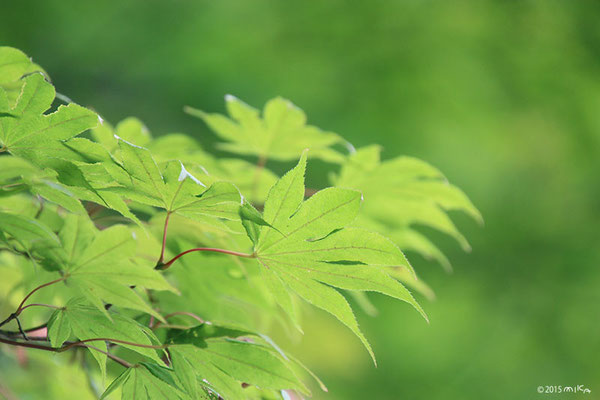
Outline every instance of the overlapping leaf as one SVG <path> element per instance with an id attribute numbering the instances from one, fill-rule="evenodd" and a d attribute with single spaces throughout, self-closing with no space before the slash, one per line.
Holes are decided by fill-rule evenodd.
<path id="1" fill-rule="evenodd" d="M 261 117 L 259 110 L 253 108 L 233 96 L 229 95 L 225 99 L 229 118 L 219 114 L 208 114 L 202 111 L 191 108 L 186 108 L 186 112 L 203 119 L 208 126 L 218 135 L 228 142 L 221 145 L 222 149 L 238 154 L 258 156 L 262 159 L 293 160 L 304 149 L 310 147 L 312 156 L 321 158 L 328 161 L 339 162 L 343 159 L 340 154 L 330 148 L 333 145 L 344 141 L 336 134 L 322 131 L 314 126 L 306 125 L 306 116 L 303 111 L 298 108 L 289 101 L 279 97 L 269 101 L 265 106 Z"/>
<path id="2" fill-rule="evenodd" d="M 276 182 L 277 176 L 268 169 L 245 160 L 233 158 L 218 158 L 207 152 L 192 138 L 183 134 L 170 134 L 157 138 L 148 144 L 148 148 L 152 153 L 159 165 L 172 160 L 180 160 L 194 175 L 199 177 L 207 186 L 217 181 L 225 181 L 234 183 L 249 200 L 258 203 L 263 203 L 270 187 Z"/>
<path id="3" fill-rule="evenodd" d="M 59 234 L 62 246 L 62 252 L 55 257 L 56 262 L 61 264 L 66 278 L 66 284 L 77 289 L 93 304 L 107 316 L 103 302 L 129 308 L 136 309 L 161 317 L 148 305 L 141 298 L 130 286 L 137 286 L 150 289 L 175 291 L 175 289 L 165 281 L 161 274 L 154 270 L 151 265 L 136 263 L 132 259 L 135 254 L 136 243 L 131 231 L 122 225 L 116 225 L 102 231 L 98 231 L 86 216 L 80 216 L 70 215 L 66 220 L 63 228 Z"/>
<path id="4" fill-rule="evenodd" d="M 79 199 L 91 201 L 113 209 L 131 219 L 136 220 L 119 196 L 102 190 L 104 181 L 110 176 L 98 162 L 110 160 L 110 155 L 98 145 L 86 139 L 74 137 L 98 124 L 98 117 L 94 112 L 72 103 L 66 106 L 61 105 L 54 113 L 44 114 L 51 106 L 55 96 L 54 88 L 41 73 L 34 73 L 23 78 L 21 92 L 13 107 L 5 93 L 0 87 L 0 141 L 3 147 L 12 154 L 26 159 L 30 162 L 47 171 L 42 174 L 37 174 L 25 181 L 37 193 L 51 201 L 64 202 L 66 207 L 73 212 L 82 212 Z"/>
<path id="5" fill-rule="evenodd" d="M 0 90 L 4 91 L 10 107 L 15 103 L 21 91 L 23 84 L 22 78 L 27 75 L 36 72 L 43 72 L 43 69 L 32 61 L 28 56 L 19 50 L 14 48 L 0 46 Z"/>
<path id="6" fill-rule="evenodd" d="M 122 399 L 125 400 L 133 399 L 138 400 L 183 400 L 208 399 L 209 397 L 205 394 L 198 392 L 196 396 L 192 398 L 180 390 L 175 380 L 173 372 L 168 368 L 156 364 L 148 363 L 142 363 L 126 370 L 111 383 L 100 399 L 104 399 L 120 386 L 122 386 Z"/>
<path id="7" fill-rule="evenodd" d="M 137 146 L 146 146 L 150 144 L 152 139 L 150 132 L 144 124 L 138 119 L 133 117 L 129 117 L 119 122 L 113 130 L 112 126 L 108 123 L 104 122 L 91 131 L 95 141 L 102 145 L 110 152 L 114 154 L 119 150 L 119 138 L 124 140 Z"/>
<path id="8" fill-rule="evenodd" d="M 60 246 L 60 242 L 58 238 L 52 230 L 42 223 L 34 219 L 9 213 L 0 212 L 0 242 L 4 242 L 9 248 L 16 248 L 16 250 L 35 255 L 41 253 L 55 252 Z"/>
<path id="9" fill-rule="evenodd" d="M 179 333 L 170 341 L 169 350 L 172 356 L 175 373 L 191 392 L 197 391 L 197 382 L 224 398 L 240 399 L 246 397 L 241 386 L 242 382 L 262 389 L 279 391 L 284 389 L 295 390 L 304 393 L 309 393 L 307 388 L 299 379 L 295 372 L 291 361 L 285 356 L 260 343 L 260 337 L 250 332 L 224 327 L 216 327 L 211 325 L 203 324 L 195 328 Z M 194 365 L 194 373 L 197 379 L 196 383 L 187 373 L 190 365 Z"/>
<path id="10" fill-rule="evenodd" d="M 436 259 L 445 266 L 449 267 L 448 261 L 439 249 L 426 237 L 414 229 L 414 225 L 425 225 L 450 235 L 456 239 L 464 249 L 469 249 L 469 244 L 447 215 L 447 211 L 455 210 L 464 212 L 481 223 L 481 215 L 462 191 L 448 182 L 439 170 L 420 160 L 409 157 L 400 157 L 382 162 L 380 160 L 380 147 L 370 146 L 358 150 L 355 154 L 351 155 L 344 164 L 340 173 L 332 182 L 337 186 L 361 190 L 367 200 L 361 217 L 356 221 L 355 225 L 386 232 L 402 249 L 417 251 L 428 258 Z"/>
<path id="11" fill-rule="evenodd" d="M 73 298 L 65 306 L 54 313 L 48 323 L 48 337 L 53 347 L 59 347 L 71 337 L 82 340 L 102 338 L 122 341 L 120 345 L 162 364 L 161 360 L 154 349 L 142 346 L 150 346 L 160 343 L 150 329 L 123 315 L 111 312 L 111 320 L 107 319 L 104 314 L 91 305 L 85 298 Z M 108 351 L 106 341 L 93 341 L 86 344 L 93 347 L 88 347 L 91 353 L 97 361 L 104 376 L 107 355 L 93 349 L 98 348 L 104 352 Z M 127 343 L 134 343 L 141 346 L 131 345 Z"/>
<path id="12" fill-rule="evenodd" d="M 214 218 L 237 219 L 237 208 L 240 203 L 241 196 L 237 188 L 232 184 L 225 182 L 215 182 L 208 189 L 197 179 L 187 171 L 182 163 L 176 161 L 167 163 L 163 171 L 159 167 L 148 150 L 129 143 L 124 140 L 119 140 L 119 146 L 123 163 L 123 170 L 118 166 L 112 166 L 110 171 L 114 178 L 122 186 L 110 188 L 111 191 L 138 202 L 165 209 L 168 213 L 175 213 L 192 219 L 203 220 L 207 218 Z"/>
<path id="13" fill-rule="evenodd" d="M 205 256 L 198 252 L 179 259 L 180 265 L 169 270 L 169 275 L 174 283 L 181 292 L 181 297 L 169 292 L 162 292 L 157 296 L 164 307 L 170 310 L 187 310 L 215 323 L 219 322 L 234 323 L 247 329 L 256 330 L 272 319 L 279 317 L 277 305 L 270 301 L 269 295 L 264 289 L 258 267 L 254 262 L 250 263 L 246 262 L 242 264 L 238 259 L 216 255 L 212 256 Z M 190 322 L 190 318 L 183 318 L 180 322 L 186 324 Z M 188 244 L 181 248 L 189 248 Z"/>
<path id="14" fill-rule="evenodd" d="M 439 171 L 418 160 L 404 157 L 381 163 L 377 147 L 364 148 L 345 159 L 332 147 L 344 142 L 338 135 L 307 125 L 305 113 L 280 97 L 267 102 L 262 114 L 230 95 L 226 99 L 229 117 L 188 110 L 203 119 L 226 143 L 221 148 L 236 154 L 258 156 L 258 164 L 239 159 L 220 159 L 204 151 L 194 139 L 177 133 L 154 139 L 140 121 L 130 117 L 113 128 L 107 123 L 97 125 L 98 115 L 73 103 L 50 112 L 56 92 L 39 67 L 17 50 L 0 47 L 0 152 L 9 152 L 0 157 L 0 249 L 12 252 L 4 258 L 29 271 L 23 277 L 24 287 L 35 287 L 30 275 L 47 282 L 59 273 L 64 282 L 43 290 L 43 302 L 65 304 L 48 320 L 48 338 L 55 348 L 71 340 L 102 339 L 86 343 L 105 375 L 107 341 L 113 340 L 153 362 L 142 362 L 126 369 L 105 391 L 104 398 L 120 386 L 123 399 L 271 398 L 286 389 L 305 394 L 309 392 L 297 376 L 302 364 L 282 352 L 269 338 L 252 332 L 281 316 L 279 305 L 300 330 L 300 298 L 332 314 L 353 331 L 374 356 L 344 295 L 352 295 L 363 308 L 372 308 L 364 292 L 375 291 L 403 300 L 424 313 L 403 284 L 431 296 L 431 290 L 416 277 L 408 261 L 394 243 L 373 231 L 384 232 L 400 245 L 446 262 L 444 255 L 413 226 L 422 223 L 454 236 L 465 248 L 467 244 L 445 212 L 459 209 L 480 220 L 479 213 L 460 190 L 448 184 Z M 305 148 L 311 148 L 311 156 L 344 164 L 333 188 L 321 190 L 305 201 L 304 179 L 306 152 L 296 167 L 279 180 L 263 166 L 268 159 L 293 160 Z M 195 251 L 181 260 L 168 278 L 180 286 L 184 296 L 175 296 L 176 291 L 153 267 L 161 245 L 164 212 L 171 218 L 166 251 L 180 252 L 199 245 L 239 251 L 252 247 L 252 254 L 243 260 Z M 170 367 L 166 367 L 152 345 L 159 343 L 150 329 L 123 314 L 125 308 L 142 311 L 140 322 L 150 314 L 162 323 L 149 322 L 152 329 L 165 329 L 170 355 Z M 113 225 L 113 212 L 103 210 L 96 229 L 81 201 L 95 202 L 136 222 L 137 226 Z M 196 316 L 193 312 L 213 322 L 189 329 L 176 324 Z M 34 321 L 29 312 L 20 317 L 25 327 Z M 168 324 L 155 309 L 170 312 Z M 92 127 L 91 140 L 79 136 Z M 143 288 L 153 304 L 153 308 L 142 298 Z M 356 219 L 365 193 L 364 213 Z M 250 204 L 264 205 L 262 214 Z M 51 272 L 38 270 L 38 263 Z M 243 226 L 248 236 L 238 234 Z"/>
<path id="15" fill-rule="evenodd" d="M 348 228 L 356 216 L 361 202 L 361 193 L 354 190 L 331 188 L 320 191 L 304 202 L 304 174 L 306 163 L 306 153 L 304 153 L 298 165 L 280 179 L 270 192 L 265 205 L 263 219 L 269 226 L 262 226 L 254 254 L 265 270 L 265 280 L 283 308 L 293 317 L 294 313 L 289 296 L 290 290 L 309 302 L 333 314 L 356 334 L 373 356 L 370 346 L 360 330 L 350 307 L 344 297 L 335 288 L 363 291 L 377 291 L 412 304 L 419 312 L 424 313 L 407 289 L 386 273 L 385 267 L 395 266 L 413 271 L 401 251 L 391 242 L 378 234 L 355 228 Z"/>
<path id="16" fill-rule="evenodd" d="M 43 114 L 52 104 L 55 94 L 54 87 L 46 81 L 44 76 L 39 73 L 34 73 L 23 79 L 24 83 L 21 93 L 15 105 L 11 108 L 5 92 L 0 88 L 0 132 L 0 142 L 13 154 L 20 155 L 34 161 L 39 157 L 49 158 L 53 156 L 46 151 L 49 144 L 56 141 L 69 139 L 96 125 L 98 121 L 97 114 L 73 103 L 66 106 L 60 106 L 57 111 L 50 114 Z"/>

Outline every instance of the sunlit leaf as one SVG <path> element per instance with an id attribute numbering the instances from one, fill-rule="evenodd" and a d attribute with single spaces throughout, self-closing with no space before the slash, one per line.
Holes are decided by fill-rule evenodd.
<path id="1" fill-rule="evenodd" d="M 209 127 L 226 142 L 220 147 L 235 154 L 255 155 L 263 159 L 293 160 L 306 148 L 311 148 L 311 155 L 328 161 L 337 162 L 342 161 L 342 156 L 330 147 L 343 141 L 337 134 L 322 131 L 314 126 L 306 125 L 306 114 L 289 101 L 279 97 L 271 100 L 266 104 L 261 117 L 259 111 L 251 107 L 235 97 L 228 94 L 225 99 L 229 118 L 219 114 L 210 114 L 189 107 L 185 110 L 192 115 L 202 118 Z"/>
<path id="2" fill-rule="evenodd" d="M 386 271 L 386 267 L 404 268 L 412 273 L 412 268 L 402 253 L 393 243 L 376 233 L 348 227 L 355 218 L 361 203 L 361 193 L 353 190 L 334 188 L 322 190 L 303 202 L 306 159 L 305 153 L 296 167 L 285 175 L 271 190 L 265 204 L 264 219 L 271 226 L 262 226 L 255 252 L 258 262 L 276 276 L 267 276 L 270 287 L 286 312 L 291 313 L 291 306 L 282 289 L 281 284 L 310 303 L 331 313 L 352 330 L 361 340 L 374 359 L 370 346 L 361 332 L 351 309 L 344 297 L 331 286 L 343 289 L 363 291 L 377 291 L 410 303 L 425 317 L 424 313 L 411 294 L 398 281 L 390 277 Z"/>

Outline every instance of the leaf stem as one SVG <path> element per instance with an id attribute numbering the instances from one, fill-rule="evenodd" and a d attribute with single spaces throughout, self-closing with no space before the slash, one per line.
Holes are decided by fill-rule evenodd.
<path id="1" fill-rule="evenodd" d="M 222 249 L 214 248 L 203 247 L 199 248 L 195 248 L 187 250 L 177 255 L 170 260 L 166 263 L 158 263 L 154 269 L 161 270 L 165 270 L 169 268 L 176 260 L 185 255 L 189 253 L 194 252 L 200 251 L 221 253 L 239 257 L 248 258 L 255 258 L 256 256 L 255 254 L 251 254 L 243 253 Z"/>
<path id="2" fill-rule="evenodd" d="M 55 309 L 61 309 L 61 307 L 47 304 L 39 303 L 30 303 L 32 304 L 28 304 L 28 305 L 21 308 L 21 312 L 30 307 L 34 307 L 38 306 L 39 307 L 43 307 Z"/>
<path id="3" fill-rule="evenodd" d="M 23 307 L 26 301 L 37 291 L 43 288 L 54 284 L 62 281 L 66 279 L 66 277 L 62 277 L 55 280 L 41 285 L 35 288 L 30 292 L 26 295 L 17 308 L 17 310 L 8 317 L 4 321 L 0 322 L 0 327 L 17 318 L 25 307 Z"/>
<path id="4" fill-rule="evenodd" d="M 162 246 L 160 256 L 157 265 L 162 263 L 164 259 L 164 256 L 166 244 L 167 232 L 168 228 L 169 220 L 171 213 L 172 212 L 167 212 L 165 219 L 164 227 L 163 231 Z"/>
<path id="5" fill-rule="evenodd" d="M 108 357 L 126 368 L 131 368 L 133 365 L 130 363 L 121 358 L 114 355 L 108 352 L 91 345 L 87 345 L 83 345 L 79 347 L 84 347 L 93 349 L 99 352 L 104 354 Z"/>
<path id="6" fill-rule="evenodd" d="M 28 299 L 37 291 L 43 288 L 54 284 L 65 280 L 67 278 L 63 276 L 63 277 L 41 285 L 35 288 L 30 292 L 26 296 L 19 305 L 15 314 L 18 316 L 21 312 L 23 310 L 23 306 Z"/>

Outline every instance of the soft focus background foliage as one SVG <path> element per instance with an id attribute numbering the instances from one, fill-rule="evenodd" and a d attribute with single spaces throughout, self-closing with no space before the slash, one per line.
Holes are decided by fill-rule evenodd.
<path id="1" fill-rule="evenodd" d="M 438 266 L 409 253 L 412 263 L 438 294 L 435 302 L 420 299 L 432 322 L 429 326 L 411 308 L 382 297 L 373 298 L 380 312 L 376 319 L 359 313 L 359 320 L 379 359 L 379 368 L 375 369 L 358 341 L 342 325 L 314 310 L 302 343 L 283 343 L 318 372 L 331 389 L 329 394 L 315 392 L 317 398 L 332 399 L 519 399 L 543 397 L 535 393 L 538 385 L 587 385 L 594 393 L 600 391 L 600 231 L 600 23 L 600 3 L 589 1 L 454 2 L 402 1 L 341 2 L 209 1 L 42 2 L 22 0 L 2 9 L 0 16 L 0 44 L 20 48 L 46 68 L 58 90 L 82 105 L 93 107 L 108 121 L 116 122 L 131 114 L 144 120 L 155 135 L 179 130 L 197 136 L 207 145 L 216 140 L 203 123 L 181 112 L 184 104 L 211 111 L 223 111 L 223 94 L 231 93 L 258 107 L 277 94 L 290 99 L 307 112 L 310 123 L 341 134 L 357 146 L 378 142 L 384 146 L 383 158 L 404 154 L 420 157 L 435 165 L 468 194 L 487 220 L 483 229 L 461 214 L 456 221 L 474 249 L 465 255 L 452 240 L 432 232 L 456 270 L 449 276 Z M 63 396 L 70 384 L 45 386 L 41 370 L 34 383 L 51 396 Z M 307 171 L 313 182 L 327 183 L 317 161 Z M 11 378 L 33 385 L 20 370 Z"/>

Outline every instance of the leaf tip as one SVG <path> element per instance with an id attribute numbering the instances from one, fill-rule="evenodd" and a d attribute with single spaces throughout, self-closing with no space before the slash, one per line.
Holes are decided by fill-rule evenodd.
<path id="1" fill-rule="evenodd" d="M 202 182 L 186 170 L 186 169 L 181 161 L 180 162 L 181 170 L 178 179 L 179 183 L 180 182 L 184 180 L 189 177 L 189 178 L 197 184 L 202 186 L 203 187 L 207 187 Z"/>
<path id="2" fill-rule="evenodd" d="M 186 105 L 183 108 L 184 113 L 186 113 L 192 115 L 200 115 L 204 114 L 202 111 L 190 106 Z"/>
<path id="3" fill-rule="evenodd" d="M 376 358 L 375 355 L 371 349 L 369 349 L 369 352 L 375 368 L 379 367 L 378 366 L 378 363 Z"/>
<path id="4" fill-rule="evenodd" d="M 350 142 L 349 141 L 345 141 L 345 143 L 344 143 L 347 149 L 349 154 L 352 155 L 356 153 L 356 149 L 354 145 Z"/>
<path id="5" fill-rule="evenodd" d="M 478 211 L 476 219 L 479 226 L 483 227 L 485 226 L 485 222 L 483 216 Z"/>

